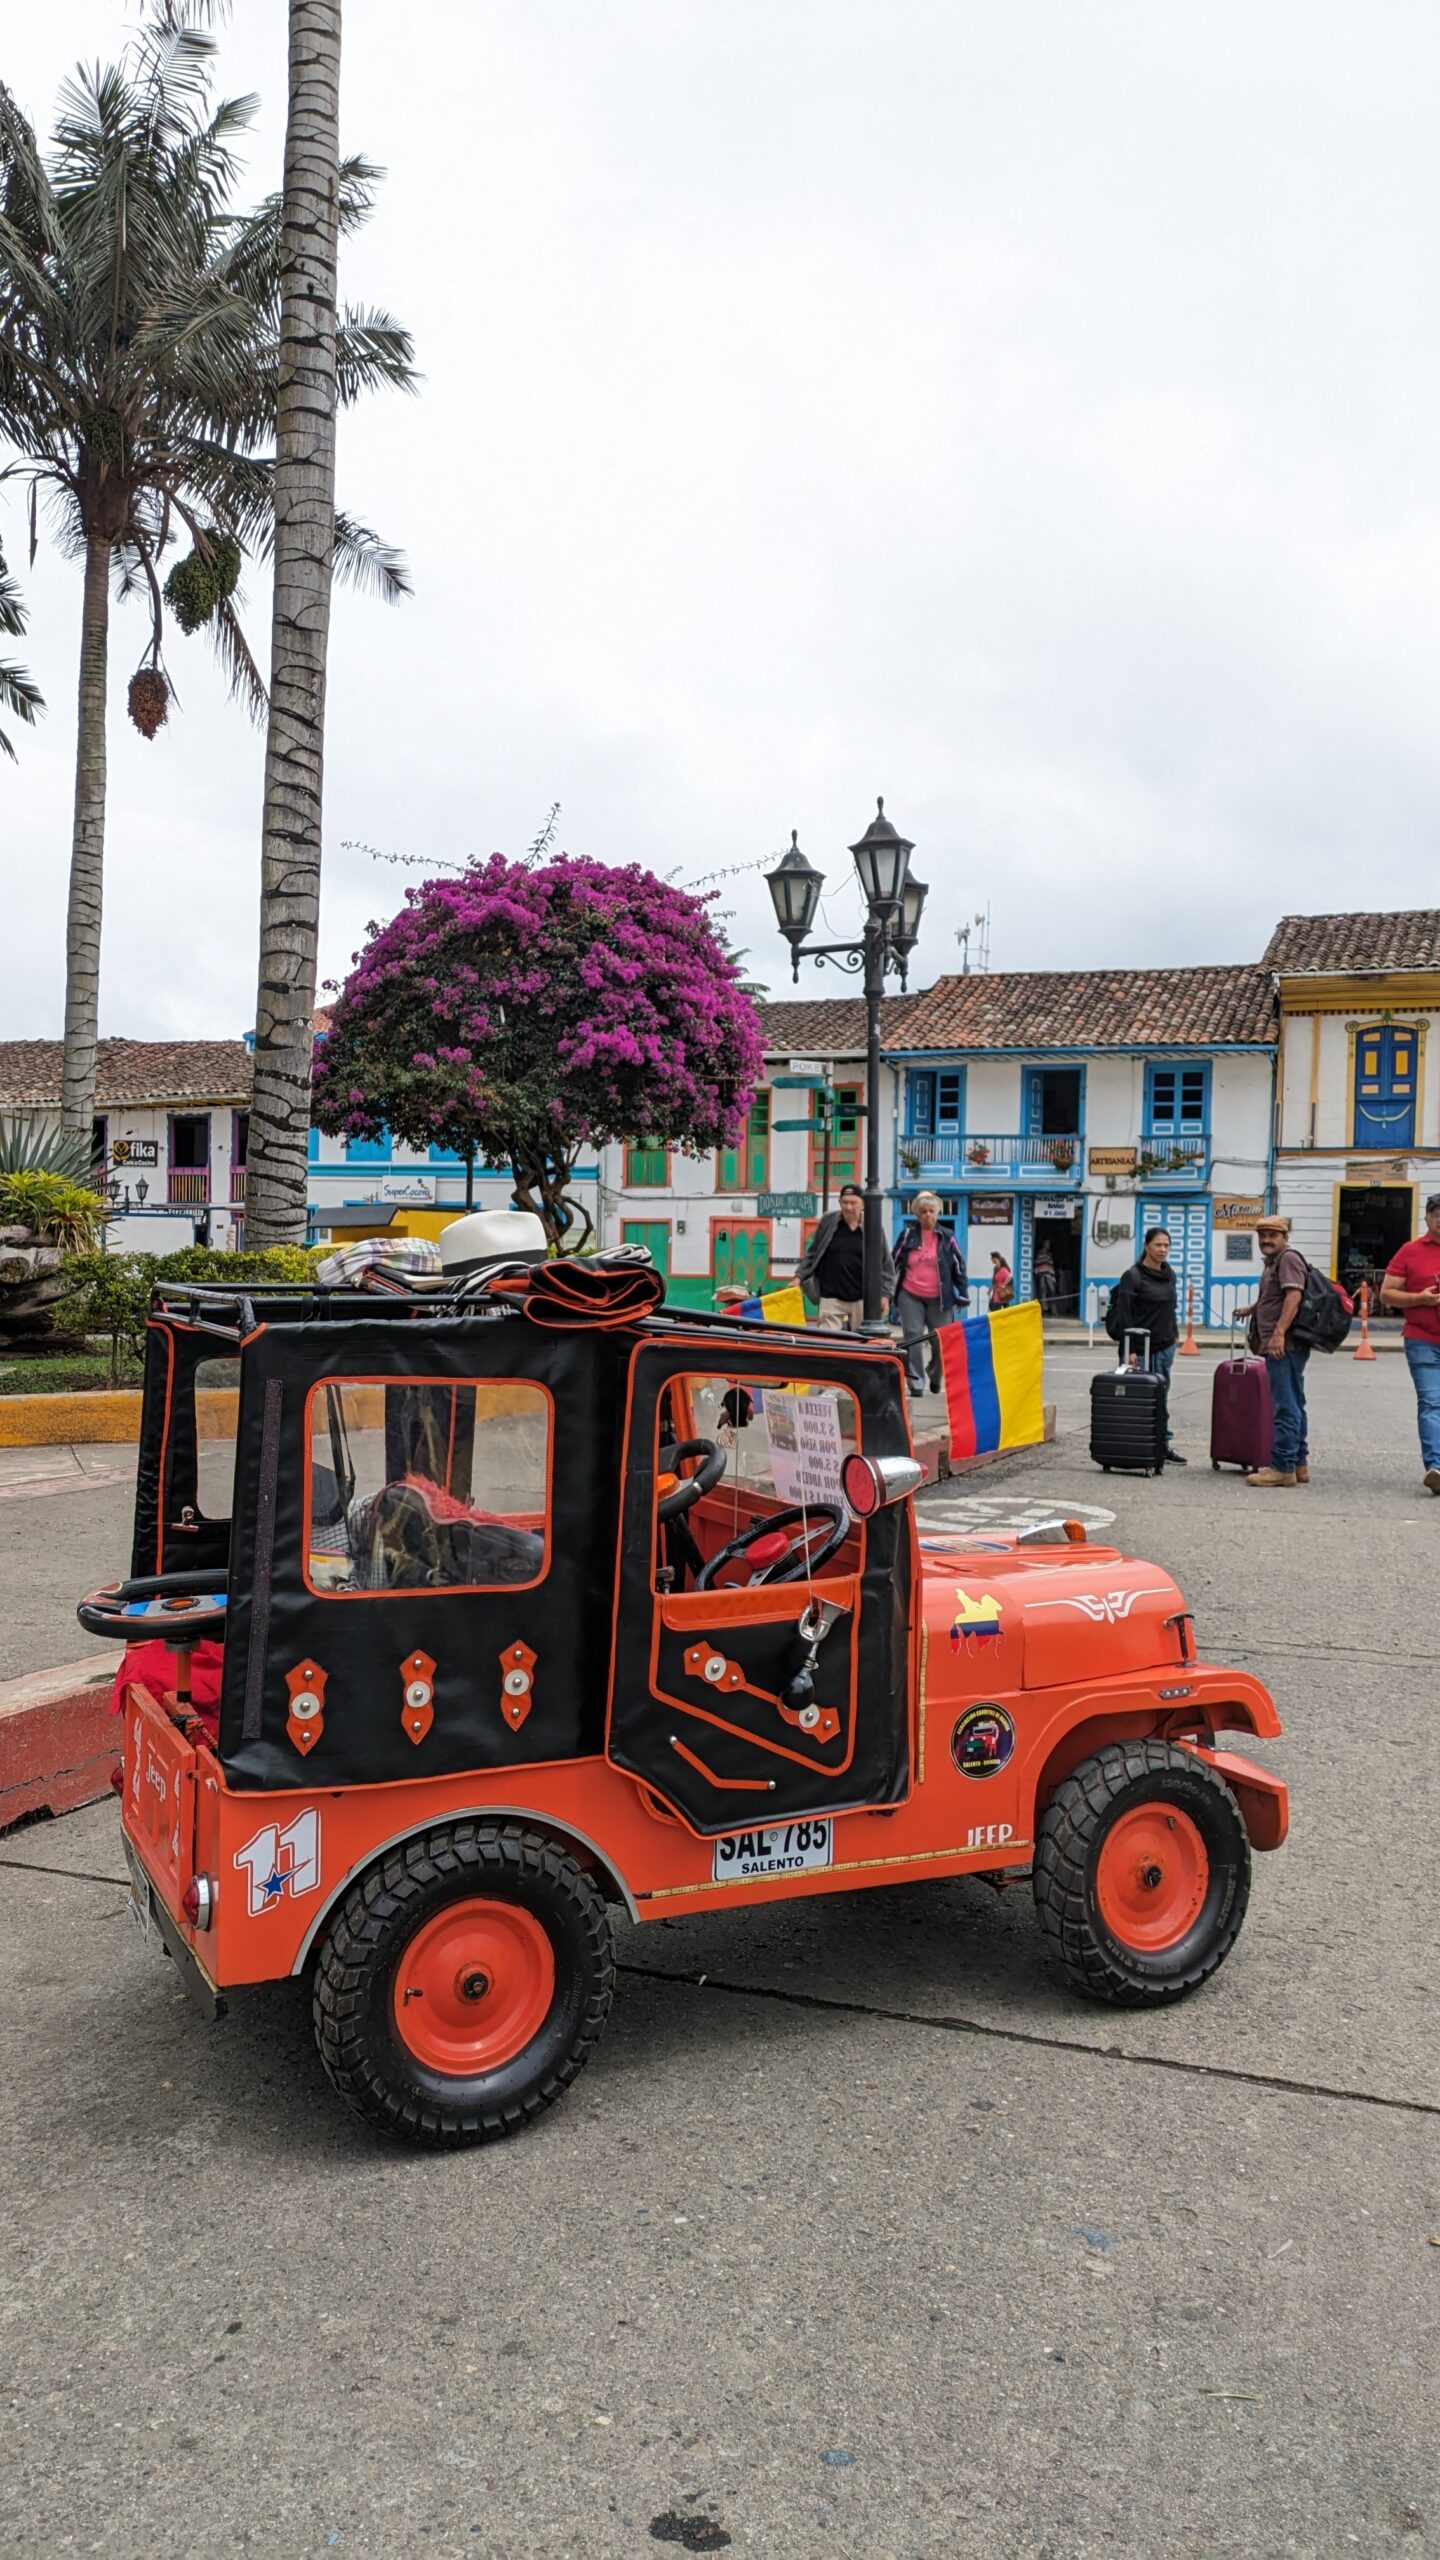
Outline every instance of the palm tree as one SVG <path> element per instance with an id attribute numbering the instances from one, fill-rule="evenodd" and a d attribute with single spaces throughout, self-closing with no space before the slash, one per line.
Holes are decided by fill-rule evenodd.
<path id="1" fill-rule="evenodd" d="M 209 104 L 210 37 L 162 9 L 115 66 L 82 70 L 64 90 L 48 159 L 10 92 L 0 84 L 0 444 L 15 456 L 0 474 L 28 482 L 32 558 L 42 491 L 61 547 L 84 562 L 75 806 L 68 910 L 63 1125 L 88 1132 L 93 1112 L 106 788 L 105 730 L 110 592 L 147 596 L 151 639 L 130 687 L 131 718 L 150 737 L 166 717 L 172 693 L 162 660 L 167 603 L 184 630 L 207 628 L 235 692 L 258 719 L 268 700 L 235 607 L 242 559 L 270 551 L 274 519 L 274 429 L 279 388 L 281 223 L 278 198 L 245 215 L 230 210 L 238 174 L 234 144 L 255 111 L 251 97 Z M 340 397 L 412 380 L 409 338 L 383 313 L 343 314 L 336 336 Z M 364 528 L 336 518 L 333 547 L 341 568 L 390 598 L 409 590 L 402 562 Z M 337 222 L 347 231 L 366 217 L 378 171 L 352 160 L 339 171 Z M 165 553 L 188 536 L 190 551 L 160 584 Z"/>
<path id="2" fill-rule="evenodd" d="M 13 662 L 0 660 L 0 709 L 30 724 L 43 707 L 43 697 L 27 672 Z M 22 635 L 26 627 L 26 615 L 18 583 L 7 571 L 4 553 L 0 548 L 0 633 L 14 638 Z M 5 731 L 0 728 L 0 751 L 15 761 L 15 747 Z"/>
<path id="3" fill-rule="evenodd" d="M 261 932 L 247 1174 L 246 1241 L 256 1248 L 306 1238 L 307 1166 L 321 872 L 324 719 L 333 552 L 337 386 L 338 116 L 342 0 L 289 0 L 288 112 L 284 167 L 281 272 L 281 374 L 277 414 L 272 659 L 262 844 Z"/>

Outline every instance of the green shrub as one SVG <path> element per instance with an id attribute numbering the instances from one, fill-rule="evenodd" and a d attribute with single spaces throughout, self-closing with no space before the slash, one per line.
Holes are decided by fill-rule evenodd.
<path id="1" fill-rule="evenodd" d="M 68 1251 L 81 1251 L 90 1245 L 107 1214 L 105 1203 L 93 1189 L 58 1172 L 35 1169 L 0 1173 L 0 1226 L 24 1226 L 41 1242 L 55 1244 Z"/>
<path id="2" fill-rule="evenodd" d="M 88 1252 L 67 1264 L 68 1291 L 55 1313 L 65 1329 L 106 1338 L 109 1344 L 112 1382 L 118 1379 L 123 1346 L 135 1358 L 143 1357 L 144 1335 L 152 1289 L 160 1282 L 196 1282 L 243 1288 L 290 1281 L 309 1282 L 324 1249 L 284 1246 L 248 1253 L 193 1246 L 162 1258 L 149 1254 Z"/>

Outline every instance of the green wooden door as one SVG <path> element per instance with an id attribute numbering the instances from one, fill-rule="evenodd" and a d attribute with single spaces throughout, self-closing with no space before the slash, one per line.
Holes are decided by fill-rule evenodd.
<path id="1" fill-rule="evenodd" d="M 757 1295 L 769 1286 L 769 1222 L 753 1221 L 719 1221 L 713 1225 L 712 1273 L 716 1285 L 738 1288 L 748 1295 Z"/>
<path id="2" fill-rule="evenodd" d="M 656 1269 L 665 1277 L 669 1277 L 670 1241 L 671 1231 L 668 1221 L 627 1221 L 622 1223 L 622 1242 L 644 1246 L 649 1250 Z"/>

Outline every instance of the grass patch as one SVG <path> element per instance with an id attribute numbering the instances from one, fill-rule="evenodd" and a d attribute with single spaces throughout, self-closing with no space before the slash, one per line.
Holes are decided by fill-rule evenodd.
<path id="1" fill-rule="evenodd" d="M 111 1381 L 109 1345 L 99 1350 L 38 1356 L 0 1351 L 0 1396 L 72 1393 L 108 1389 L 114 1384 L 122 1388 L 138 1388 L 143 1382 L 143 1363 L 122 1352 L 116 1380 Z"/>

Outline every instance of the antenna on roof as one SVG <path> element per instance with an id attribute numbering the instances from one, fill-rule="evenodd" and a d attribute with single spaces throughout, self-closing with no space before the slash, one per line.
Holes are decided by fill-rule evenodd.
<path id="1" fill-rule="evenodd" d="M 957 930 L 955 938 L 961 950 L 961 975 L 988 974 L 990 965 L 990 910 L 987 904 L 986 910 L 976 913 L 972 920 Z M 972 960 L 971 947 L 972 933 L 975 938 L 975 952 Z"/>

